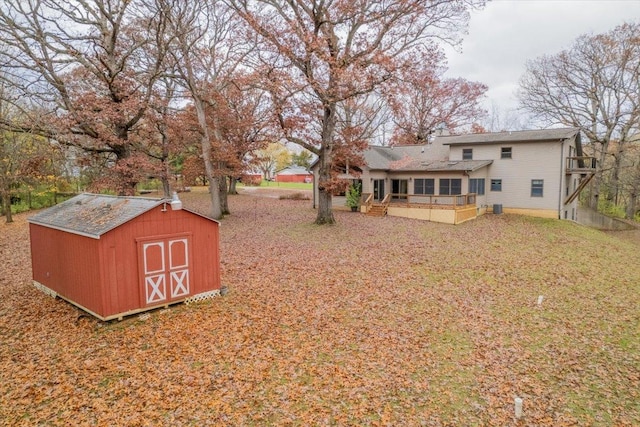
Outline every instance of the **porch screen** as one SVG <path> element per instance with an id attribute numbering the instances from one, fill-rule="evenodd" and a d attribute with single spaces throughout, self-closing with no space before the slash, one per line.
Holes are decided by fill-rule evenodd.
<path id="1" fill-rule="evenodd" d="M 439 181 L 439 195 L 458 195 L 462 194 L 461 189 L 461 185 L 462 179 L 447 179 L 441 178 Z"/>
<path id="2" fill-rule="evenodd" d="M 434 179 L 414 179 L 414 194 L 429 195 L 435 194 L 435 188 Z"/>

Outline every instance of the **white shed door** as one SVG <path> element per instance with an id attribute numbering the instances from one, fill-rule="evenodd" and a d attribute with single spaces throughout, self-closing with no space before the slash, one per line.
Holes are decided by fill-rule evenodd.
<path id="1" fill-rule="evenodd" d="M 143 293 L 146 305 L 155 305 L 160 304 L 184 297 L 189 295 L 190 291 L 189 237 L 181 237 L 150 241 L 140 242 L 142 259 L 142 285 L 144 289 Z"/>

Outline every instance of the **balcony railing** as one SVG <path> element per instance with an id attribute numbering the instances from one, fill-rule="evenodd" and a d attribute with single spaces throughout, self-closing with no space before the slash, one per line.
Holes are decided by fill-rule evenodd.
<path id="1" fill-rule="evenodd" d="M 423 195 L 401 194 L 391 194 L 391 206 L 399 206 L 436 209 L 460 209 L 472 206 L 476 206 L 476 193 L 468 193 L 470 194 L 458 195 Z"/>
<path id="2" fill-rule="evenodd" d="M 566 157 L 566 173 L 581 172 L 595 172 L 597 168 L 597 159 L 594 157 L 580 156 L 582 157 Z"/>

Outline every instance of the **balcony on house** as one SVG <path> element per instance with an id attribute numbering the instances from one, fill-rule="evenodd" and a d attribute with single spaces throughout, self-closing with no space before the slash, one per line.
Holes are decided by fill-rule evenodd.
<path id="1" fill-rule="evenodd" d="M 597 168 L 597 159 L 594 157 L 583 156 L 579 157 L 566 157 L 566 174 L 581 173 L 579 182 L 577 186 L 565 199 L 564 204 L 566 205 L 572 203 L 576 200 L 580 193 L 589 183 L 594 178 Z"/>
<path id="2" fill-rule="evenodd" d="M 597 165 L 597 160 L 595 157 L 583 156 L 577 157 L 566 157 L 566 167 L 565 169 L 567 174 L 576 173 L 592 173 L 596 171 Z"/>

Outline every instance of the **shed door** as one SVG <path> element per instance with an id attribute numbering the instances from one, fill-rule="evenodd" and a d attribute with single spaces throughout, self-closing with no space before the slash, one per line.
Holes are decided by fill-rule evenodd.
<path id="1" fill-rule="evenodd" d="M 142 279 L 143 294 L 145 305 L 157 305 L 190 295 L 189 238 L 186 236 L 178 238 L 170 238 L 159 240 L 140 242 Z"/>

